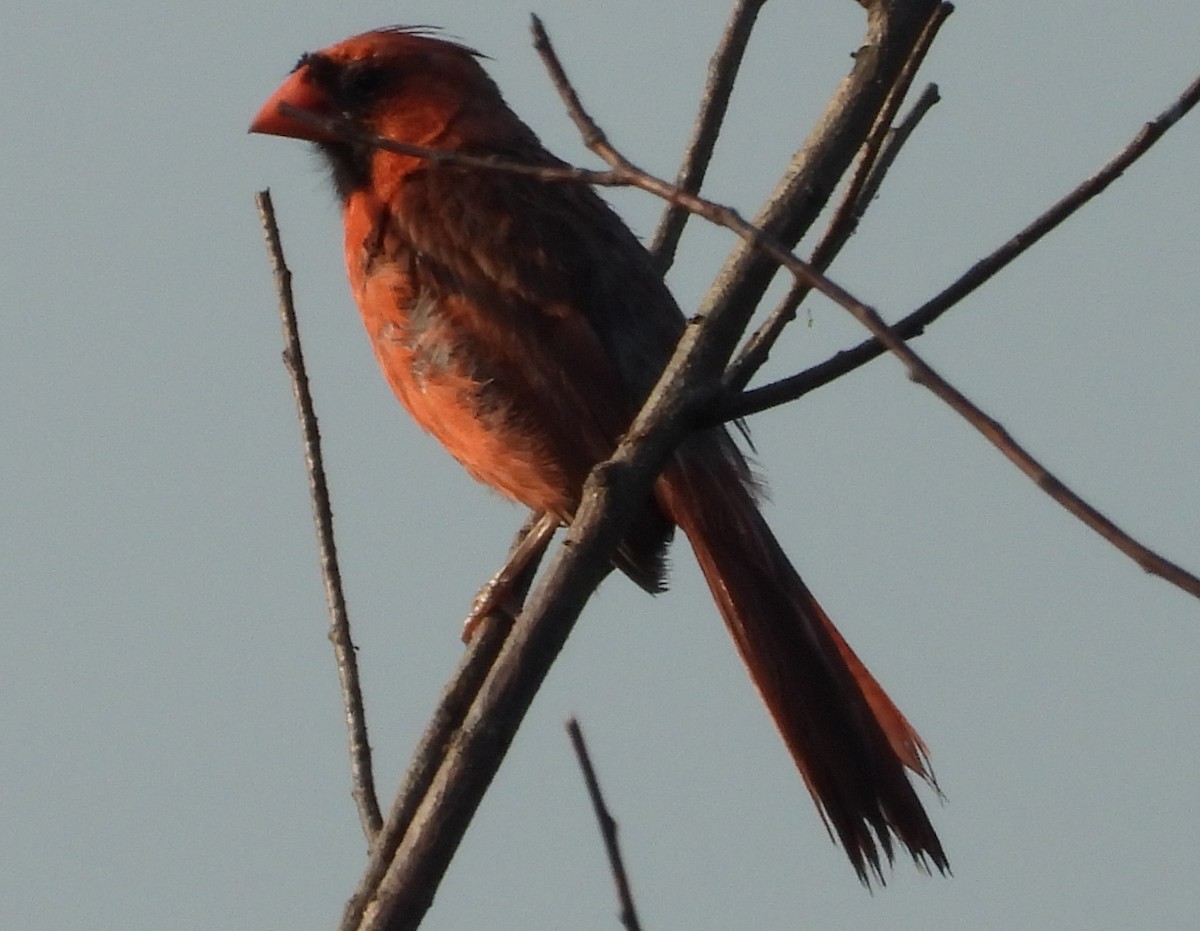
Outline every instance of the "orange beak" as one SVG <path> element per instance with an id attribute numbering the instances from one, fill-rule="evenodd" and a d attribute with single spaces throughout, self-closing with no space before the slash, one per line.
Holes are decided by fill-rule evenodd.
<path id="1" fill-rule="evenodd" d="M 282 103 L 322 116 L 334 116 L 336 112 L 327 95 L 314 84 L 306 67 L 301 67 L 292 73 L 279 89 L 267 100 L 250 125 L 249 131 L 253 133 L 268 134 L 316 142 L 337 141 L 336 137 L 326 133 L 316 127 L 281 113 L 279 108 Z"/>

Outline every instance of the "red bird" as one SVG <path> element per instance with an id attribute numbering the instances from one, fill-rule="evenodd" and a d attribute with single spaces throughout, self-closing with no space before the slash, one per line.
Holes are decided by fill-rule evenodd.
<path id="1" fill-rule="evenodd" d="M 370 32 L 305 56 L 255 118 L 251 131 L 313 141 L 329 163 L 344 212 L 346 262 L 351 289 L 384 374 L 403 406 L 476 478 L 526 506 L 571 521 L 589 469 L 608 456 L 654 385 L 684 328 L 685 319 L 641 243 L 592 189 L 581 185 L 548 184 L 529 177 L 449 166 L 352 142 L 280 112 L 280 104 L 349 119 L 366 132 L 409 144 L 549 166 L 562 165 L 507 105 L 471 50 L 415 30 L 395 28 Z M 816 802 L 864 882 L 893 859 L 893 837 L 923 866 L 947 871 L 949 861 L 905 771 L 930 779 L 923 742 L 840 635 L 794 569 L 757 508 L 752 473 L 726 429 L 712 428 L 693 434 L 674 454 L 615 560 L 619 568 L 650 593 L 663 589 L 665 549 L 677 525 L 687 535 L 735 644 Z"/>

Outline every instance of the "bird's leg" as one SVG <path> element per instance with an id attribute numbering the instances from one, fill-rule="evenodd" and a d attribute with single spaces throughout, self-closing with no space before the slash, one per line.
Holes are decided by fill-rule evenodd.
<path id="1" fill-rule="evenodd" d="M 518 581 L 528 570 L 530 575 L 543 555 L 550 540 L 560 523 L 558 517 L 548 512 L 540 512 L 529 519 L 519 532 L 506 562 L 483 586 L 473 601 L 471 610 L 464 624 L 462 636 L 463 642 L 469 643 L 481 622 L 494 611 L 503 611 L 513 618 L 520 610 L 520 596 L 516 591 Z"/>

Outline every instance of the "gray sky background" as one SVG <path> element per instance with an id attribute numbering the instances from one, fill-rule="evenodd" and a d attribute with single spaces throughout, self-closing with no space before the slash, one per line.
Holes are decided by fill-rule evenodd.
<path id="1" fill-rule="evenodd" d="M 300 144 L 245 135 L 249 119 L 302 53 L 382 23 L 435 23 L 484 52 L 512 104 L 563 157 L 587 160 L 527 40 L 527 3 L 45 3 L 7 10 L 0 102 L 0 309 L 0 574 L 0 927 L 250 930 L 332 927 L 363 864 L 293 408 L 253 192 L 272 187 L 291 264 L 323 434 L 383 796 L 389 797 L 459 648 L 458 624 L 477 586 L 497 565 L 522 513 L 476 485 L 407 420 L 378 375 L 344 283 L 337 212 L 318 165 Z M 432 929 L 617 928 L 616 906 L 596 829 L 561 721 L 580 715 L 621 834 L 646 928 L 1190 928 L 1200 907 L 1193 855 L 1199 831 L 1200 612 L 1195 601 L 1148 576 L 1062 511 L 889 359 L 883 361 L 754 424 L 762 467 L 772 480 L 771 522 L 818 596 L 931 746 L 946 804 L 926 793 L 956 876 L 928 879 L 901 861 L 888 888 L 870 896 L 832 845 L 737 661 L 685 544 L 676 547 L 673 591 L 655 600 L 615 578 L 589 606 L 465 841 L 426 925 Z M 1194 571 L 1198 569 L 1200 121 L 1194 114 L 1101 199 L 921 338 L 917 348 L 1104 513 Z M 920 303 L 1096 168 L 1184 88 L 1200 68 L 1200 6 L 1188 0 L 1143 4 L 965 3 L 945 27 L 923 73 L 944 95 L 908 147 L 833 277 L 893 318 Z M 586 102 L 620 147 L 651 170 L 672 174 L 727 4 L 557 1 L 538 7 Z M 709 191 L 752 214 L 843 74 L 861 35 L 861 8 L 847 0 L 766 5 Z M 777 351 L 773 374 L 800 369 L 861 336 L 842 311 L 817 302 Z M 694 305 L 731 244 L 728 234 L 694 227 L 670 281 L 685 308 Z M 660 205 L 639 194 L 612 198 L 640 234 L 652 231 Z"/>

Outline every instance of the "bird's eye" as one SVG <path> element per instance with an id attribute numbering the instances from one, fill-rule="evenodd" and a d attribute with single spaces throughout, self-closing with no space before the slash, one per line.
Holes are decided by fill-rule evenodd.
<path id="1" fill-rule="evenodd" d="M 349 99 L 360 102 L 372 98 L 382 87 L 386 78 L 385 71 L 373 63 L 363 62 L 344 69 L 340 83 L 344 95 Z"/>

